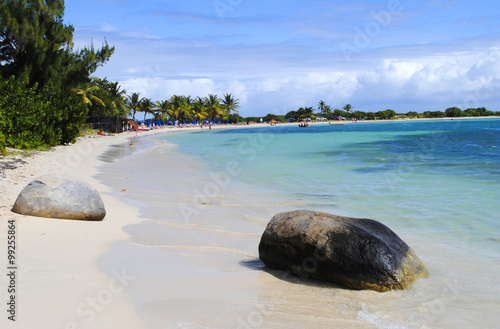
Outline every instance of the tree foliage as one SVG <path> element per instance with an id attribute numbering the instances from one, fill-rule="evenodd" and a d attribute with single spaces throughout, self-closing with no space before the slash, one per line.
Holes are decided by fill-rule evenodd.
<path id="1" fill-rule="evenodd" d="M 79 51 L 73 51 L 73 36 L 74 28 L 70 25 L 65 25 L 63 21 L 64 9 L 64 0 L 28 0 L 16 1 L 2 0 L 0 7 L 0 73 L 5 78 L 13 75 L 19 78 L 27 79 L 28 86 L 32 87 L 38 83 L 38 90 L 43 90 L 49 84 L 57 88 L 71 88 L 89 82 L 89 75 L 106 62 L 115 50 L 111 47 L 105 42 L 101 49 L 97 50 L 92 45 Z"/>
<path id="2" fill-rule="evenodd" d="M 63 23 L 64 7 L 64 0 L 2 0 L 0 7 L 0 92 L 2 96 L 0 103 L 0 133 L 4 135 L 0 142 L 10 147 L 23 148 L 31 148 L 74 142 L 88 114 L 88 105 L 100 102 L 96 90 L 90 84 L 90 74 L 107 61 L 115 50 L 105 42 L 101 49 L 96 50 L 92 44 L 75 52 L 73 42 L 74 27 Z"/>
<path id="3" fill-rule="evenodd" d="M 13 148 L 24 149 L 42 147 L 46 147 L 73 142 L 85 120 L 87 115 L 87 108 L 75 93 L 66 94 L 58 88 L 47 86 L 45 93 L 39 93 L 36 84 L 32 87 L 27 87 L 25 82 L 12 76 L 9 80 L 0 80 L 0 117 L 3 118 L 2 131 L 5 137 L 5 145 Z"/>

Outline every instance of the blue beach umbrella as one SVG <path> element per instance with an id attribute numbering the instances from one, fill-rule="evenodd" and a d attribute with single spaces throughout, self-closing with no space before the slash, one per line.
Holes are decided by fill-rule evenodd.
<path id="1" fill-rule="evenodd" d="M 150 127 L 150 123 L 148 119 L 147 123 L 147 127 Z"/>
<path id="2" fill-rule="evenodd" d="M 183 125 L 185 125 L 185 119 L 183 119 Z"/>

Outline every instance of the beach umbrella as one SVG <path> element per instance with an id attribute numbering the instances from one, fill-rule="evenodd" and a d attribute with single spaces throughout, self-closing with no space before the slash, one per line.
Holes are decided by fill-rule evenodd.
<path id="1" fill-rule="evenodd" d="M 196 123 L 196 121 L 193 117 L 192 124 L 195 125 Z"/>
<path id="2" fill-rule="evenodd" d="M 165 122 L 166 121 L 162 120 L 162 126 L 165 126 Z"/>
<path id="3" fill-rule="evenodd" d="M 180 126 L 180 118 L 178 121 L 178 126 Z"/>
<path id="4" fill-rule="evenodd" d="M 150 127 L 150 121 L 148 119 L 147 123 L 147 127 Z"/>
<path id="5" fill-rule="evenodd" d="M 183 119 L 183 125 L 185 125 L 185 119 Z"/>

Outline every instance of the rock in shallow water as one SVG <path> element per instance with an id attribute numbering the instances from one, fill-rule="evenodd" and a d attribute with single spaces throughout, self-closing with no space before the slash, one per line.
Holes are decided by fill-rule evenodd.
<path id="1" fill-rule="evenodd" d="M 261 239 L 259 247 L 259 255 L 262 261 L 270 268 L 290 271 L 298 276 L 341 284 L 353 289 L 369 289 L 382 292 L 394 289 L 404 289 L 418 277 L 427 277 L 428 273 L 425 267 L 410 247 L 386 226 L 374 220 L 343 217 L 319 212 L 299 210 L 290 212 L 279 213 L 271 219 Z"/>
<path id="2" fill-rule="evenodd" d="M 100 221 L 105 217 L 106 213 L 102 200 L 99 194 L 95 189 L 84 183 L 75 179 L 63 178 L 53 175 L 46 175 L 33 181 L 24 188 L 19 195 L 11 211 L 21 214 L 40 217 L 95 221 Z"/>

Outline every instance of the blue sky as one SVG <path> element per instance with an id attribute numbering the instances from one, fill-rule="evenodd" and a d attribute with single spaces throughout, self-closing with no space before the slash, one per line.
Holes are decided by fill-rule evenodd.
<path id="1" fill-rule="evenodd" d="M 371 0 L 367 1 L 287 0 L 264 1 L 258 0 L 172 0 L 168 1 L 90 0 L 67 0 L 64 21 L 75 26 L 74 41 L 77 47 L 87 46 L 91 40 L 99 47 L 104 39 L 117 49 L 110 61 L 94 74 L 119 82 L 128 93 L 137 92 L 156 101 L 170 98 L 174 94 L 197 96 L 231 93 L 240 100 L 242 116 L 260 116 L 268 113 L 283 114 L 303 106 L 316 106 L 321 99 L 335 109 L 349 103 L 360 111 L 378 111 L 390 108 L 397 112 L 442 110 L 454 105 L 463 108 L 484 106 L 491 110 L 500 111 L 500 5 L 497 1 L 422 0 Z"/>

